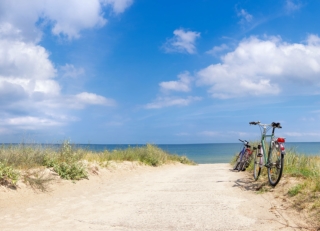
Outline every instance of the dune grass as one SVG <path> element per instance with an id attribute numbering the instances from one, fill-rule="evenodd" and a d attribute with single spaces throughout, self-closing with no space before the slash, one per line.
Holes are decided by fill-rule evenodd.
<path id="1" fill-rule="evenodd" d="M 47 183 L 49 180 L 40 174 L 34 169 L 49 168 L 56 172 L 61 178 L 71 180 L 78 180 L 88 178 L 87 166 L 86 162 L 95 162 L 105 167 L 111 161 L 135 161 L 152 166 L 157 166 L 171 162 L 179 162 L 185 164 L 195 164 L 185 156 L 172 155 L 154 145 L 148 144 L 142 147 L 129 147 L 125 149 L 109 151 L 95 152 L 72 145 L 69 141 L 64 141 L 58 148 L 48 145 L 29 145 L 25 144 L 13 145 L 2 145 L 0 148 L 0 184 L 10 186 L 15 186 L 18 180 L 21 179 L 32 187 L 44 190 L 43 184 Z"/>

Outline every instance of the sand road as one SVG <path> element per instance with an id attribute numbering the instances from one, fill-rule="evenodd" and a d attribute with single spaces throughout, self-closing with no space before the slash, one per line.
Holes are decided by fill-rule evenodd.
<path id="1" fill-rule="evenodd" d="M 280 204 L 263 194 L 259 194 L 244 185 L 243 180 L 247 175 L 242 172 L 233 172 L 229 164 L 204 164 L 195 166 L 177 165 L 169 165 L 155 168 L 151 167 L 137 167 L 124 171 L 118 171 L 108 174 L 102 172 L 99 176 L 92 176 L 89 180 L 85 180 L 75 183 L 61 183 L 58 188 L 48 193 L 25 193 L 21 190 L 14 193 L 0 192 L 0 231 L 25 230 L 80 230 L 106 230 L 110 231 L 127 230 L 226 230 L 298 230 L 297 219 L 286 214 L 286 210 L 282 210 Z"/>

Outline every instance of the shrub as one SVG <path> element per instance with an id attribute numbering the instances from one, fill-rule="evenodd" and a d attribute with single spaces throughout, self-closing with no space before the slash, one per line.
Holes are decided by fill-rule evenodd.
<path id="1" fill-rule="evenodd" d="M 15 186 L 20 176 L 19 172 L 15 170 L 14 170 L 12 166 L 9 166 L 2 162 L 0 162 L 0 184 L 2 185 L 11 186 Z"/>

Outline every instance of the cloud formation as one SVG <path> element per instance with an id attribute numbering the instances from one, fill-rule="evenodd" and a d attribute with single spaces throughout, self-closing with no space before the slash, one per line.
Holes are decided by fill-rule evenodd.
<path id="1" fill-rule="evenodd" d="M 241 18 L 240 23 L 241 24 L 243 24 L 251 22 L 253 18 L 253 16 L 246 11 L 247 10 L 241 9 L 237 12 L 237 16 Z"/>
<path id="2" fill-rule="evenodd" d="M 48 51 L 39 44 L 44 29 L 50 28 L 52 34 L 65 37 L 70 40 L 80 38 L 81 31 L 101 27 L 107 23 L 103 13 L 103 7 L 110 7 L 113 12 L 117 14 L 121 13 L 132 4 L 133 0 L 86 0 L 82 1 L 74 0 L 67 1 L 57 0 L 33 0 L 17 2 L 4 0 L 0 2 L 0 102 L 2 106 L 0 110 L 2 132 L 8 132 L 17 129 L 39 129 L 52 126 L 60 126 L 79 119 L 69 115 L 71 109 L 82 109 L 89 105 L 112 106 L 116 104 L 114 100 L 92 93 L 84 91 L 71 95 L 66 95 L 61 92 L 61 87 L 57 78 L 59 73 L 64 77 L 79 77 L 85 73 L 83 68 L 77 68 L 72 64 L 65 64 L 57 70 L 54 63 L 50 59 Z"/>
<path id="3" fill-rule="evenodd" d="M 178 75 L 178 81 L 174 81 L 162 82 L 159 84 L 161 88 L 161 90 L 165 92 L 170 91 L 176 91 L 185 92 L 189 92 L 191 89 L 190 85 L 191 85 L 192 78 L 189 73 L 190 72 L 185 72 Z"/>
<path id="4" fill-rule="evenodd" d="M 123 13 L 126 9 L 132 5 L 133 1 L 134 0 L 102 0 L 102 2 L 106 5 L 111 5 L 113 9 L 113 10 L 116 14 Z"/>
<path id="5" fill-rule="evenodd" d="M 219 46 L 215 46 L 210 50 L 205 53 L 215 56 L 220 53 L 229 49 L 229 47 L 225 44 L 223 44 Z"/>
<path id="6" fill-rule="evenodd" d="M 292 13 L 300 9 L 302 5 L 300 3 L 296 3 L 292 0 L 286 0 L 285 9 L 287 13 Z"/>
<path id="7" fill-rule="evenodd" d="M 178 81 L 171 81 L 163 82 L 159 83 L 160 88 L 161 96 L 157 97 L 157 99 L 150 103 L 146 105 L 145 106 L 146 109 L 158 109 L 166 107 L 177 106 L 187 106 L 194 102 L 202 100 L 202 98 L 201 97 L 191 96 L 180 96 L 191 91 L 191 85 L 193 81 L 194 83 L 194 77 L 190 76 L 189 72 L 186 71 L 178 75 Z M 180 93 L 180 95 L 176 94 Z"/>
<path id="8" fill-rule="evenodd" d="M 302 90 L 304 86 L 319 86 L 320 62 L 320 38 L 315 35 L 309 35 L 305 43 L 289 43 L 285 42 L 279 37 L 267 37 L 263 39 L 253 36 L 247 39 L 241 41 L 234 51 L 228 53 L 222 57 L 220 63 L 213 64 L 201 70 L 197 74 L 197 83 L 200 85 L 206 85 L 210 87 L 209 92 L 213 98 L 230 98 L 247 96 L 276 95 L 283 91 L 282 86 L 299 86 Z"/>
<path id="9" fill-rule="evenodd" d="M 122 13 L 133 3 L 133 0 L 86 0 L 82 1 L 74 0 L 70 0 L 66 1 L 62 0 L 42 0 L 44 1 L 34 0 L 22 1 L 17 4 L 16 2 L 8 0 L 4 0 L 0 2 L 0 29 L 1 37 L 12 38 L 22 38 L 28 41 L 39 42 L 42 34 L 41 28 L 47 25 L 51 25 L 51 32 L 55 35 L 59 36 L 60 35 L 65 36 L 69 39 L 75 39 L 80 37 L 80 33 L 82 30 L 100 27 L 104 26 L 107 22 L 103 14 L 103 6 L 110 6 L 113 12 L 117 14 Z"/>
<path id="10" fill-rule="evenodd" d="M 199 32 L 191 31 L 186 31 L 183 29 L 177 29 L 173 32 L 174 36 L 174 37 L 167 40 L 167 42 L 163 45 L 163 49 L 168 53 L 185 53 L 194 54 L 196 53 L 196 49 L 195 45 L 196 39 L 200 37 L 200 33 Z"/>

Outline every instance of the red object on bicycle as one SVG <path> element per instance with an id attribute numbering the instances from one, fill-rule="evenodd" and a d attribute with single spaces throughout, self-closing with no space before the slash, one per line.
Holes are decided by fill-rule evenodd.
<path id="1" fill-rule="evenodd" d="M 247 150 L 250 155 L 252 154 L 252 150 L 248 148 L 247 147 L 246 152 Z"/>
<path id="2" fill-rule="evenodd" d="M 281 143 L 285 143 L 285 138 L 283 138 L 279 137 L 278 139 L 277 137 L 277 142 Z"/>

